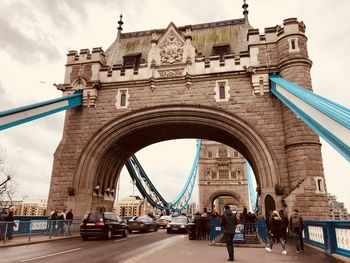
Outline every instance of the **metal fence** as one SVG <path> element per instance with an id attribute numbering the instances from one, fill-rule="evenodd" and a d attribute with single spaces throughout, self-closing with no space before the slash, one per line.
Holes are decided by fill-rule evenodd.
<path id="1" fill-rule="evenodd" d="M 79 232 L 80 220 L 52 220 L 42 219 L 22 220 L 16 219 L 12 222 L 0 221 L 0 239 L 4 243 L 9 240 L 10 240 L 16 236 L 28 236 L 28 242 L 37 235 L 46 235 L 50 240 L 53 236 L 64 235 L 68 236 L 75 232 Z"/>
<path id="2" fill-rule="evenodd" d="M 350 258 L 350 220 L 335 221 L 329 220 L 320 221 L 308 220 L 304 220 L 304 238 L 305 242 L 312 244 L 325 250 L 328 255 L 337 254 Z"/>
<path id="3" fill-rule="evenodd" d="M 263 220 L 258 220 L 256 223 L 252 224 L 238 224 L 236 227 L 234 239 L 234 243 L 246 243 L 246 235 L 249 234 L 255 234 L 258 238 L 260 242 L 266 242 L 266 228 L 265 221 Z M 214 243 L 219 241 L 222 239 L 224 231 L 223 227 L 221 227 L 220 220 L 218 219 L 212 219 L 210 223 L 210 233 L 209 238 L 210 242 Z"/>

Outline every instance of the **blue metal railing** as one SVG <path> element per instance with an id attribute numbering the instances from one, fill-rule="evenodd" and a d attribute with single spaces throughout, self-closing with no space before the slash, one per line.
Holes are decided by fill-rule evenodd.
<path id="1" fill-rule="evenodd" d="M 304 220 L 304 238 L 305 242 L 324 249 L 327 254 L 331 255 L 335 253 L 346 257 L 350 258 L 350 220 L 344 220 L 340 221 L 332 220 L 317 221 L 311 220 Z"/>

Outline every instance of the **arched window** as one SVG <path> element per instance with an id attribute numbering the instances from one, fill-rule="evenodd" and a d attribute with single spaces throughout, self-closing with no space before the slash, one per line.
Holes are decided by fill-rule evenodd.
<path id="1" fill-rule="evenodd" d="M 120 106 L 122 107 L 126 106 L 126 91 L 121 91 L 120 102 Z"/>
<path id="2" fill-rule="evenodd" d="M 226 94 L 225 89 L 225 83 L 223 82 L 219 84 L 219 99 L 225 99 L 225 92 Z"/>
<path id="3" fill-rule="evenodd" d="M 208 150 L 208 158 L 212 158 L 213 157 L 212 152 L 211 150 Z"/>
<path id="4" fill-rule="evenodd" d="M 227 148 L 223 147 L 222 147 L 220 148 L 219 149 L 219 158 L 227 158 L 228 157 Z"/>

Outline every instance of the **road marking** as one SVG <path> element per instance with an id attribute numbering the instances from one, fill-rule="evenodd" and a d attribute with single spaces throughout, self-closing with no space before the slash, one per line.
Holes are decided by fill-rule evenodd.
<path id="1" fill-rule="evenodd" d="M 79 250 L 81 250 L 81 248 L 77 248 L 73 249 L 60 252 L 55 253 L 42 256 L 26 259 L 20 261 L 20 262 L 24 262 L 31 261 L 44 258 L 58 255 L 72 252 Z"/>
<path id="2" fill-rule="evenodd" d="M 170 243 L 166 243 L 164 244 L 159 246 L 144 252 L 138 255 L 131 257 L 120 262 L 121 263 L 132 263 L 139 262 L 144 258 L 160 250 L 173 245 L 179 242 L 180 242 L 188 236 L 186 235 L 180 235 L 182 236 L 172 237 L 170 238 L 164 239 L 165 242 L 168 239 L 168 242 Z"/>

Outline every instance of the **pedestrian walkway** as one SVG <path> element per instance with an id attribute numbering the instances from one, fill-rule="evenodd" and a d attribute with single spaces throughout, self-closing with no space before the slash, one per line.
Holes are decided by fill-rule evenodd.
<path id="1" fill-rule="evenodd" d="M 159 262 L 176 263 L 180 262 L 203 263 L 208 263 L 227 262 L 228 256 L 227 251 L 225 246 L 210 246 L 207 241 L 198 241 L 188 240 L 186 236 L 172 244 L 159 247 L 151 251 L 148 251 L 133 258 L 127 260 L 121 263 L 150 263 Z M 278 244 L 273 247 L 272 253 L 267 252 L 264 247 L 260 248 L 244 247 L 235 247 L 235 261 L 240 262 L 255 262 L 264 263 L 281 262 L 285 263 L 289 262 L 316 263 L 334 263 L 343 262 L 327 255 L 313 248 L 307 246 L 305 252 L 301 254 L 296 254 L 294 246 L 291 244 L 287 244 L 287 255 L 281 255 L 282 248 Z"/>
<path id="2" fill-rule="evenodd" d="M 56 236 L 52 235 L 51 238 L 47 235 L 37 234 L 32 234 L 29 239 L 29 235 L 18 235 L 14 236 L 14 238 L 10 240 L 6 240 L 5 244 L 4 242 L 3 244 L 3 240 L 0 240 L 0 248 L 3 247 L 7 247 L 25 245 L 31 244 L 38 243 L 53 241 L 63 239 L 75 238 L 80 237 L 79 233 L 74 233 L 70 236 L 66 236 L 62 235 Z"/>

